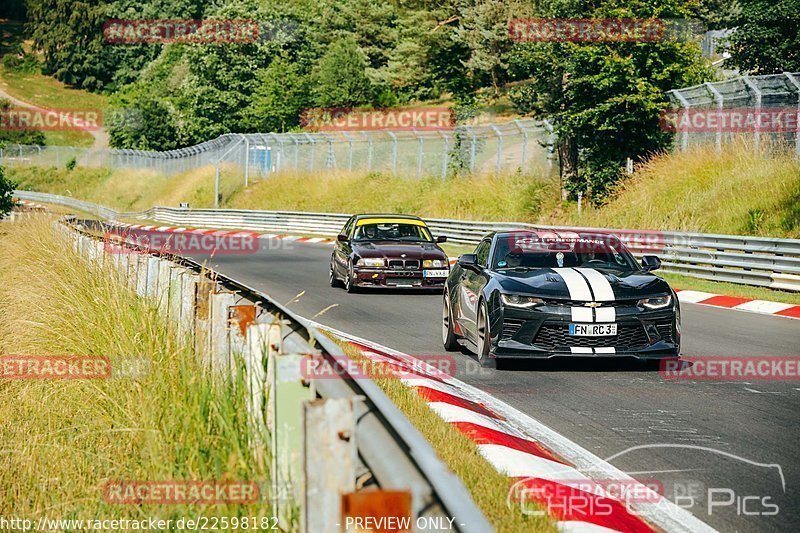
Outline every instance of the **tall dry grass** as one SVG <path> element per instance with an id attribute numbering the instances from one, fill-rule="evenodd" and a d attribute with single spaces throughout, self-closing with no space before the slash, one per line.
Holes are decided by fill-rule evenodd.
<path id="1" fill-rule="evenodd" d="M 800 160 L 789 152 L 755 153 L 749 144 L 737 142 L 725 146 L 720 155 L 715 154 L 713 146 L 697 147 L 686 152 L 665 154 L 653 159 L 637 171 L 634 176 L 624 181 L 607 204 L 597 208 L 587 208 L 580 217 L 573 205 L 548 217 L 547 221 L 565 224 L 603 227 L 687 231 L 789 237 L 800 237 Z"/>
<path id="2" fill-rule="evenodd" d="M 95 380 L 0 380 L 0 516 L 98 519 L 197 516 L 257 516 L 269 511 L 268 505 L 115 505 L 104 502 L 103 483 L 108 480 L 226 480 L 266 482 L 265 465 L 255 458 L 248 447 L 245 400 L 231 389 L 236 383 L 225 384 L 211 379 L 189 347 L 178 339 L 174 327 L 161 318 L 152 304 L 136 297 L 110 267 L 99 268 L 84 261 L 54 232 L 48 219 L 34 219 L 19 224 L 0 224 L 0 355 L 18 354 L 107 356 L 111 360 L 112 378 Z M 139 375 L 119 375 L 132 363 L 145 371 Z"/>

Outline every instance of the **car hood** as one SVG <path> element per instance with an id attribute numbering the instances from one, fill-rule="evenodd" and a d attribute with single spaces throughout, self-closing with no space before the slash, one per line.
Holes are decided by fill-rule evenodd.
<path id="1" fill-rule="evenodd" d="M 352 243 L 352 247 L 355 254 L 363 258 L 400 258 L 405 253 L 404 259 L 446 259 L 446 253 L 434 243 L 400 243 L 393 241 L 383 242 L 356 243 Z"/>
<path id="2" fill-rule="evenodd" d="M 545 268 L 524 272 L 509 271 L 505 272 L 492 271 L 492 276 L 496 278 L 504 291 L 528 294 L 540 297 L 590 301 L 589 297 L 578 296 L 587 294 L 584 287 L 588 286 L 595 300 L 607 287 L 601 279 L 606 279 L 612 291 L 614 300 L 624 300 L 648 297 L 671 292 L 668 283 L 654 274 L 637 271 L 629 271 L 625 272 L 610 270 L 579 268 L 561 268 L 555 269 Z"/>

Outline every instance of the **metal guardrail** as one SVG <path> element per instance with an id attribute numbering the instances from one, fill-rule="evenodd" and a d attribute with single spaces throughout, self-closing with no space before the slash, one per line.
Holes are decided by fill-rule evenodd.
<path id="1" fill-rule="evenodd" d="M 188 258 L 169 255 L 169 264 L 185 268 L 201 279 L 209 279 L 223 291 L 236 295 L 236 308 L 246 303 L 264 311 L 256 321 L 267 324 L 279 321 L 282 343 L 295 352 L 322 356 L 323 363 L 332 369 L 320 373 L 334 378 L 310 379 L 312 388 L 319 397 L 326 399 L 354 398 L 355 432 L 354 438 L 362 468 L 370 472 L 378 487 L 385 490 L 407 490 L 411 492 L 414 517 L 454 518 L 453 527 L 459 531 L 490 531 L 494 530 L 474 502 L 464 484 L 441 460 L 431 445 L 373 381 L 363 376 L 353 376 L 350 370 L 349 359 L 338 345 L 303 318 L 276 302 L 267 295 L 239 281 L 214 271 Z M 73 228 L 86 242 L 77 242 L 76 246 L 95 258 L 103 254 L 103 243 L 98 241 L 91 251 L 89 242 L 104 231 L 103 222 L 98 221 L 96 227 L 85 230 Z M 142 254 L 118 254 L 117 262 L 122 269 L 135 268 L 135 261 L 126 259 Z M 200 299 L 199 288 L 188 292 Z M 339 530 L 331 525 L 326 525 L 326 531 Z M 92 209 L 92 204 L 80 202 L 81 206 Z M 60 205 L 71 204 L 64 199 Z M 109 213 L 103 207 L 100 212 Z"/>
<path id="2" fill-rule="evenodd" d="M 493 231 L 516 229 L 568 231 L 594 231 L 617 234 L 637 256 L 647 254 L 656 255 L 663 261 L 663 271 L 704 279 L 800 292 L 800 239 L 788 239 L 682 232 L 564 227 L 507 222 L 480 222 L 440 219 L 425 219 L 434 234 L 447 235 L 452 243 L 475 244 L 486 234 Z M 225 229 L 243 229 L 267 232 L 335 236 L 350 215 L 338 213 L 317 213 L 282 211 L 262 211 L 227 209 L 192 209 L 165 207 L 155 207 L 143 212 L 131 213 L 120 213 L 98 205 L 52 194 L 18 191 L 14 195 L 21 199 L 61 205 L 91 213 L 107 219 L 127 219 L 146 220 L 182 226 L 204 226 Z"/>

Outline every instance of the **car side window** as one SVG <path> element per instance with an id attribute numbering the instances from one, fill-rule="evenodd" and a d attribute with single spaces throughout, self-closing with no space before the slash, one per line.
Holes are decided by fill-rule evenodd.
<path id="1" fill-rule="evenodd" d="M 355 217 L 351 217 L 347 222 L 342 230 L 342 234 L 347 235 L 348 237 L 352 236 L 350 235 Z"/>
<path id="2" fill-rule="evenodd" d="M 484 240 L 478 246 L 475 251 L 477 263 L 485 268 L 487 266 L 489 253 L 490 249 L 490 241 Z"/>

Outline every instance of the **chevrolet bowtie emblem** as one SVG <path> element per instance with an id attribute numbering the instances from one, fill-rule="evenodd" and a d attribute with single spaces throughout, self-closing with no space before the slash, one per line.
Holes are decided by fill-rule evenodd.
<path id="1" fill-rule="evenodd" d="M 602 303 L 596 302 L 588 302 L 584 304 L 584 306 L 592 308 L 594 308 L 602 306 Z"/>

